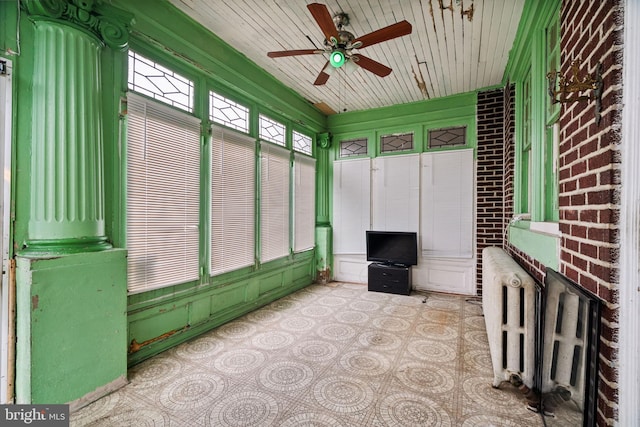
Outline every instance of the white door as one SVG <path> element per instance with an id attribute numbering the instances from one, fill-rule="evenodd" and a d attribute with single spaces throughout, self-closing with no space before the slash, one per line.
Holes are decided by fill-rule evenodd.
<path id="1" fill-rule="evenodd" d="M 13 389 L 10 385 L 13 378 L 13 364 L 9 362 L 13 357 L 14 342 L 13 337 L 13 294 L 10 281 L 9 238 L 9 217 L 11 174 L 11 128 L 12 106 L 12 79 L 11 74 L 12 66 L 10 61 L 0 58 L 0 164 L 3 170 L 3 178 L 0 187 L 0 251 L 2 258 L 2 273 L 0 280 L 0 403 L 11 403 L 13 399 Z"/>

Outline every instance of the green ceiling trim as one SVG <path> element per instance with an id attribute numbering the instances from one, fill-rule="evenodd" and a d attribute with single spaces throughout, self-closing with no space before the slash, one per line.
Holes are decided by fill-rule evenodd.
<path id="1" fill-rule="evenodd" d="M 543 31 L 545 25 L 553 14 L 558 10 L 560 4 L 560 0 L 548 0 L 544 1 L 534 0 L 526 0 L 515 39 L 509 54 L 509 58 L 506 66 L 503 78 L 503 85 L 518 78 L 522 78 L 530 63 L 532 53 L 531 48 L 532 42 L 539 31 Z"/>
<path id="2" fill-rule="evenodd" d="M 477 95 L 475 91 L 466 93 L 428 100 L 373 109 L 343 113 L 329 116 L 327 121 L 328 127 L 333 134 L 345 134 L 363 132 L 373 129 L 413 127 L 418 123 L 426 123 L 430 122 L 470 116 L 475 118 Z"/>

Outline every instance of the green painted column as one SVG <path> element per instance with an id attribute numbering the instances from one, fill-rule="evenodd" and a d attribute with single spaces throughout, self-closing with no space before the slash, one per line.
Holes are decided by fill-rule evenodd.
<path id="1" fill-rule="evenodd" d="M 128 36 L 126 26 L 107 14 L 109 9 L 90 0 L 29 0 L 22 3 L 34 27 L 33 112 L 32 125 L 29 219 L 27 245 L 21 256 L 42 256 L 103 250 L 111 247 L 105 234 L 104 213 L 104 184 L 103 169 L 101 51 L 104 45 L 120 50 L 126 47 Z"/>
<path id="2" fill-rule="evenodd" d="M 332 229 L 330 220 L 331 170 L 330 149 L 331 151 L 331 135 L 328 133 L 319 134 L 318 141 L 318 147 L 316 159 L 317 163 L 316 198 L 316 253 L 317 281 L 320 283 L 328 283 L 331 279 L 332 247 Z"/>

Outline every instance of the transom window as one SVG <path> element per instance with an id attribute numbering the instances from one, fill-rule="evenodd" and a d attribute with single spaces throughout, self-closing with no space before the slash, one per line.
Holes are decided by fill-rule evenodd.
<path id="1" fill-rule="evenodd" d="M 361 138 L 357 139 L 353 139 L 340 141 L 340 157 L 347 157 L 365 155 L 367 154 L 367 150 L 368 142 L 367 138 Z"/>
<path id="2" fill-rule="evenodd" d="M 435 148 L 457 146 L 462 146 L 466 144 L 466 127 L 462 126 L 463 127 L 455 127 L 439 129 L 430 130 L 428 138 L 428 148 Z"/>
<path id="3" fill-rule="evenodd" d="M 262 115 L 259 115 L 259 135 L 261 139 L 275 143 L 284 147 L 286 143 L 285 134 L 285 127 L 283 124 Z"/>
<path id="4" fill-rule="evenodd" d="M 169 69 L 151 60 L 144 57 L 136 52 L 129 50 L 128 85 L 129 89 L 145 95 L 167 104 L 189 112 L 193 112 L 193 101 L 194 85 L 192 81 Z"/>
<path id="5" fill-rule="evenodd" d="M 414 146 L 414 142 L 413 133 L 408 133 L 404 134 L 397 134 L 385 135 L 381 137 L 381 152 L 392 152 L 413 150 Z"/>
<path id="6" fill-rule="evenodd" d="M 311 155 L 312 153 L 312 138 L 303 134 L 293 131 L 293 146 L 294 150 Z"/>
<path id="7" fill-rule="evenodd" d="M 210 93 L 210 119 L 215 122 L 245 133 L 249 133 L 249 108 L 235 102 L 212 91 Z"/>

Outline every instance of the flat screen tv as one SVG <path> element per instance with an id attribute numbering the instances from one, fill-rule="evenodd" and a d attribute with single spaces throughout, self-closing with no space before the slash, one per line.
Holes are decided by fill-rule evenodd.
<path id="1" fill-rule="evenodd" d="M 366 239 L 367 261 L 406 266 L 417 265 L 417 233 L 411 232 L 376 231 L 368 230 L 366 233 Z"/>

